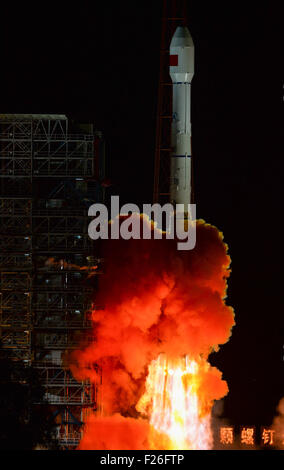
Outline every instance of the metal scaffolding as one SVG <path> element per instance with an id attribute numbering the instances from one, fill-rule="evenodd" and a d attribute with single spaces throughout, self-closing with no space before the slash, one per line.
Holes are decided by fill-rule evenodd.
<path id="1" fill-rule="evenodd" d="M 104 190 L 99 182 L 104 178 L 104 146 L 101 134 L 83 126 L 78 125 L 69 132 L 67 118 L 63 115 L 45 115 L 5 114 L 0 116 L 0 165 L 1 187 L 0 210 L 1 227 L 0 284 L 0 322 L 1 356 L 22 361 L 37 368 L 46 391 L 44 396 L 53 409 L 58 427 L 58 434 L 63 447 L 74 448 L 80 441 L 81 427 L 88 409 L 96 408 L 96 389 L 87 381 L 79 382 L 73 378 L 68 366 L 68 351 L 76 349 L 94 341 L 90 313 L 94 307 L 92 295 L 97 285 L 97 275 L 100 271 L 98 256 L 88 235 L 88 207 L 94 202 L 103 202 Z"/>

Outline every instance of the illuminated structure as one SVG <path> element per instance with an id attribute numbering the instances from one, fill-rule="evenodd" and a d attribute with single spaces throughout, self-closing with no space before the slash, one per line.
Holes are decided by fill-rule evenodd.
<path id="1" fill-rule="evenodd" d="M 96 392 L 88 382 L 78 382 L 72 376 L 68 368 L 68 353 L 80 344 L 93 340 L 89 313 L 92 306 L 90 295 L 93 291 L 99 267 L 94 271 L 97 255 L 87 232 L 89 221 L 87 215 L 88 207 L 94 202 L 103 202 L 104 190 L 99 183 L 104 175 L 104 144 L 101 134 L 93 131 L 93 125 L 75 125 L 69 132 L 66 115 L 43 115 L 5 114 L 0 116 L 0 172 L 1 188 L 0 211 L 1 226 L 0 287 L 0 322 L 1 356 L 22 361 L 28 365 L 33 364 L 39 371 L 46 392 L 45 397 L 54 409 L 61 445 L 73 448 L 80 440 L 80 426 L 89 407 L 96 408 Z"/>
<path id="2" fill-rule="evenodd" d="M 194 202 L 194 198 L 192 184 L 192 166 L 191 159 L 182 158 L 183 165 L 186 161 L 186 168 L 182 175 L 178 175 L 179 158 L 174 161 L 173 155 L 177 152 L 182 155 L 191 150 L 190 139 L 190 119 L 187 120 L 186 131 L 181 132 L 182 138 L 185 142 L 180 142 L 177 146 L 177 134 L 173 128 L 173 114 L 177 111 L 181 111 L 184 104 L 184 99 L 190 100 L 189 96 L 183 96 L 183 88 L 190 88 L 178 83 L 186 81 L 192 78 L 189 74 L 181 80 L 176 81 L 173 75 L 171 79 L 169 72 L 172 74 L 179 69 L 171 61 L 177 57 L 170 58 L 171 55 L 178 55 L 179 53 L 174 46 L 180 46 L 180 38 L 178 38 L 178 28 L 184 32 L 187 25 L 187 0 L 181 0 L 173 2 L 172 0 L 163 0 L 161 32 L 160 61 L 156 130 L 155 158 L 154 177 L 153 202 L 163 204 L 174 200 L 178 203 L 190 202 Z M 178 183 L 174 180 L 181 179 L 185 174 L 190 185 L 186 184 L 186 190 L 181 189 L 181 184 L 179 185 L 180 189 L 177 189 Z M 173 89 L 181 88 L 178 94 L 174 90 L 175 98 L 173 100 Z M 189 64 L 190 66 L 188 72 L 192 72 L 193 63 Z M 183 38 L 184 46 L 190 46 L 190 44 L 186 44 L 186 38 Z"/>
<path id="3" fill-rule="evenodd" d="M 192 202 L 191 191 L 191 179 L 192 175 L 191 166 L 191 157 L 192 157 L 191 144 L 191 83 L 194 73 L 194 46 L 191 36 L 187 27 L 183 26 L 178 26 L 172 38 L 170 46 L 170 74 L 173 84 L 171 143 L 173 151 L 171 155 L 170 199 L 170 202 L 174 204 L 188 204 Z"/>

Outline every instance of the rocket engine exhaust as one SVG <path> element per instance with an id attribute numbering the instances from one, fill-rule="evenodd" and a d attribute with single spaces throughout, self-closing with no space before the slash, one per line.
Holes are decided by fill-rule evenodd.
<path id="1" fill-rule="evenodd" d="M 86 423 L 79 449 L 153 449 L 194 448 L 202 448 L 204 441 L 207 449 L 211 445 L 210 424 L 210 411 L 215 401 L 226 395 L 228 388 L 219 371 L 207 362 L 208 355 L 229 339 L 234 321 L 233 309 L 225 304 L 226 291 L 230 260 L 222 235 L 216 228 L 202 221 L 197 221 L 197 244 L 194 250 L 183 252 L 177 251 L 175 240 L 166 239 L 134 240 L 105 240 L 105 272 L 101 279 L 99 292 L 96 300 L 99 305 L 104 305 L 104 310 L 95 310 L 92 315 L 96 337 L 96 341 L 85 349 L 74 353 L 73 374 L 80 380 L 88 378 L 97 385 L 100 380 L 95 364 L 99 364 L 103 371 L 100 389 L 101 404 L 104 413 L 91 415 Z M 172 439 L 174 428 L 179 435 L 189 421 L 192 425 L 191 430 L 178 441 Z M 177 392 L 183 396 L 185 413 L 183 416 L 175 397 Z M 163 415 L 159 424 L 155 418 L 160 411 Z M 165 377 L 159 373 L 159 367 L 164 367 Z M 163 394 L 164 401 L 156 399 Z M 207 437 L 202 434 L 203 430 L 207 431 Z M 193 429 L 200 429 L 195 435 Z"/>

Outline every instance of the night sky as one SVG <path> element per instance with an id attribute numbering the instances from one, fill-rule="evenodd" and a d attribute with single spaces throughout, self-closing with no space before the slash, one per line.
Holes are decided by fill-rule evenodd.
<path id="1" fill-rule="evenodd" d="M 195 194 L 198 216 L 215 225 L 223 232 L 232 258 L 232 274 L 229 280 L 228 303 L 235 308 L 237 325 L 230 340 L 210 361 L 222 370 L 231 390 L 225 401 L 224 416 L 235 425 L 270 425 L 278 402 L 284 394 L 283 238 L 281 225 L 283 210 L 283 153 L 281 117 L 284 93 L 281 67 L 283 62 L 283 9 L 280 2 L 265 1 L 256 7 L 243 2 L 228 2 L 226 7 L 219 2 L 188 1 L 189 20 L 188 25 L 195 43 L 196 69 L 192 90 L 192 118 Z M 78 2 L 22 2 L 19 6 L 7 1 L 1 6 L 0 27 L 1 73 L 1 113 L 65 113 L 71 119 L 93 122 L 104 133 L 107 143 L 108 175 L 112 182 L 112 193 L 121 195 L 121 202 L 146 203 L 152 201 L 157 87 L 158 87 L 161 1 L 131 1 L 103 2 L 82 0 Z"/>

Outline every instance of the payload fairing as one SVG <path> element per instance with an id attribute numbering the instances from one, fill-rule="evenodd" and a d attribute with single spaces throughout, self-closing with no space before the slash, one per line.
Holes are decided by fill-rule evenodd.
<path id="1" fill-rule="evenodd" d="M 192 38 L 187 27 L 178 26 L 172 38 L 170 46 L 170 74 L 173 85 L 173 100 L 172 117 L 171 140 L 172 152 L 171 159 L 170 198 L 171 204 L 188 204 L 192 203 L 192 193 L 191 180 L 192 176 L 191 127 L 191 115 L 190 111 L 191 103 L 191 83 L 194 73 L 194 46 Z"/>

